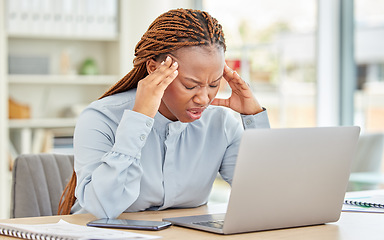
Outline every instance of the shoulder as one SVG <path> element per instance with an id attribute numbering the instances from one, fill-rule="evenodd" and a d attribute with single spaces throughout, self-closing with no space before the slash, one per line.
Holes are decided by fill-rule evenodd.
<path id="1" fill-rule="evenodd" d="M 86 115 L 90 114 L 92 115 L 96 114 L 98 115 L 100 114 L 107 118 L 108 118 L 115 122 L 119 122 L 125 110 L 132 109 L 135 103 L 136 89 L 132 89 L 127 91 L 102 98 L 93 102 L 83 111 L 82 115 Z"/>
<path id="2" fill-rule="evenodd" d="M 92 108 L 105 110 L 118 109 L 122 107 L 129 107 L 134 104 L 135 100 L 136 93 L 136 89 L 132 89 L 127 91 L 116 94 L 109 96 L 103 98 L 95 101 L 90 104 L 89 107 Z"/>

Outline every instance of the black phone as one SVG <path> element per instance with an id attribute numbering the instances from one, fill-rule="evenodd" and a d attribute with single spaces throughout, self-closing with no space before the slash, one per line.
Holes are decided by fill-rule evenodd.
<path id="1" fill-rule="evenodd" d="M 141 230 L 153 230 L 155 231 L 164 229 L 172 225 L 170 222 L 156 221 L 137 220 L 121 219 L 114 219 L 102 218 L 104 219 L 100 219 L 92 221 L 87 223 L 87 226 L 97 227 L 116 228 L 130 229 Z"/>

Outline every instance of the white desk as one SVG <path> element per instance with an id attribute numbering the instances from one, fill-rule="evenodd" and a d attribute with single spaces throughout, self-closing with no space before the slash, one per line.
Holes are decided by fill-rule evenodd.
<path id="1" fill-rule="evenodd" d="M 224 236 L 186 228 L 174 226 L 164 230 L 155 232 L 151 231 L 132 231 L 134 232 L 162 236 L 162 239 L 207 239 L 205 240 L 214 239 L 256 239 L 271 240 L 275 239 L 300 240 L 360 240 L 364 239 L 375 240 L 384 239 L 384 214 L 378 213 L 367 213 L 343 212 L 339 221 L 335 223 L 314 226 L 277 230 L 267 231 L 230 235 Z M 123 218 L 137 219 L 144 220 L 160 220 L 166 217 L 175 217 L 179 216 L 222 212 L 225 208 L 225 205 L 215 205 L 213 206 L 207 206 L 191 209 L 183 209 L 159 211 L 151 211 L 135 213 L 125 213 L 120 216 Z M 39 224 L 56 222 L 61 218 L 68 222 L 76 224 L 85 225 L 87 222 L 96 219 L 92 214 L 80 214 L 78 215 L 52 216 L 46 217 L 11 219 L 0 220 L 0 222 Z M 1 236 L 0 239 L 14 239 L 16 238 L 5 237 Z"/>

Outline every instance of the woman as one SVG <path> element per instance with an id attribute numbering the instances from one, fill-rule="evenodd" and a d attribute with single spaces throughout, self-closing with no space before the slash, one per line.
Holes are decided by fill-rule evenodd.
<path id="1" fill-rule="evenodd" d="M 150 210 L 160 210 L 172 207 L 196 207 L 206 203 L 213 183 L 218 172 L 227 182 L 231 183 L 240 140 L 243 129 L 241 125 L 228 108 L 240 113 L 245 128 L 269 127 L 267 113 L 260 105 L 245 82 L 225 64 L 224 54 L 226 46 L 221 26 L 206 12 L 184 9 L 178 9 L 169 11 L 159 16 L 151 25 L 137 45 L 135 51 L 134 68 L 99 99 L 86 108 L 79 118 L 74 134 L 75 164 L 76 175 L 68 185 L 66 199 L 59 209 L 59 213 L 69 213 L 70 207 L 72 213 L 91 213 L 100 218 L 116 218 L 123 212 Z M 221 81 L 227 81 L 232 90 L 230 99 L 215 99 Z M 74 200 L 73 191 L 77 178 L 76 194 L 77 202 L 72 206 Z"/>

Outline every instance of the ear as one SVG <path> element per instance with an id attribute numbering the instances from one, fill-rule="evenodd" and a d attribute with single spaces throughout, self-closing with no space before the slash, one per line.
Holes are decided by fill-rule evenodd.
<path id="1" fill-rule="evenodd" d="M 146 63 L 146 66 L 148 74 L 150 74 L 155 71 L 160 64 L 161 63 L 159 63 L 153 59 L 148 59 Z"/>

